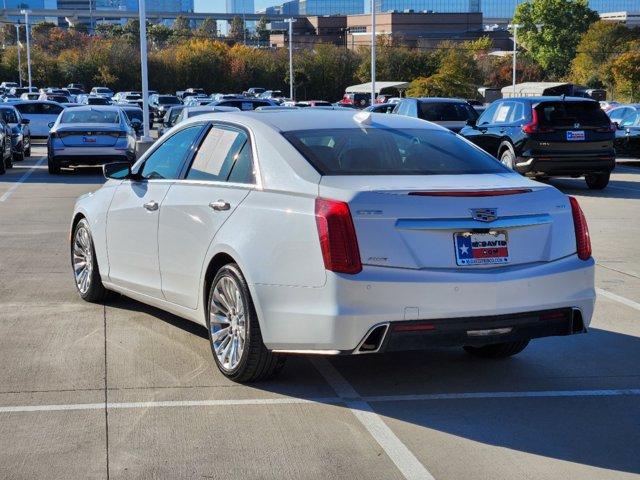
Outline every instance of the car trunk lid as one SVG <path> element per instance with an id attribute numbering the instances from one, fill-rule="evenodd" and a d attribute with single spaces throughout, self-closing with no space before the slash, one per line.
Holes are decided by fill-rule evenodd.
<path id="1" fill-rule="evenodd" d="M 319 191 L 320 197 L 347 201 L 354 221 L 362 264 L 412 269 L 483 269 L 514 266 L 554 260 L 575 252 L 576 247 L 568 199 L 555 189 L 528 180 L 513 174 L 485 174 L 481 175 L 387 176 L 326 176 L 321 179 Z"/>

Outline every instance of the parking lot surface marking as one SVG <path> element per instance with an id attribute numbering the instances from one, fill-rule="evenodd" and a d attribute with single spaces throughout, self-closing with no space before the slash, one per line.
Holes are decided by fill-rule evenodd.
<path id="1" fill-rule="evenodd" d="M 162 401 L 130 402 L 107 402 L 106 407 L 110 409 L 138 409 L 161 408 L 194 407 L 214 407 L 256 405 L 328 404 L 343 404 L 348 406 L 360 420 L 358 414 L 363 412 L 360 407 L 367 403 L 444 400 L 519 398 L 598 397 L 640 396 L 640 389 L 563 390 L 475 392 L 389 395 L 360 396 L 349 386 L 352 391 L 341 390 L 345 395 L 334 397 L 300 398 L 271 398 L 196 400 Z M 45 405 L 30 405 L 0 406 L 0 413 L 52 412 L 59 411 L 88 410 L 98 410 L 106 408 L 105 403 L 98 403 Z M 367 411 L 377 416 L 369 406 Z M 334 386 L 332 377 L 330 384 Z M 324 372 L 319 369 L 323 377 Z"/>
<path id="2" fill-rule="evenodd" d="M 600 288 L 596 288 L 596 293 L 610 299 L 625 305 L 636 310 L 640 311 L 640 303 L 631 300 L 624 297 Z"/>
<path id="3" fill-rule="evenodd" d="M 10 187 L 0 198 L 0 202 L 6 201 L 18 187 L 21 184 L 28 179 L 28 178 L 46 159 L 46 157 L 42 157 L 26 172 L 22 176 L 19 180 Z"/>
<path id="4" fill-rule="evenodd" d="M 351 385 L 335 368 L 326 358 L 312 358 L 312 363 L 338 395 L 343 399 L 346 406 L 383 449 L 407 480 L 434 480 L 434 478 L 424 466 L 407 447 L 393 432 L 381 418 L 378 414 L 376 414 L 366 400 L 362 399 Z"/>

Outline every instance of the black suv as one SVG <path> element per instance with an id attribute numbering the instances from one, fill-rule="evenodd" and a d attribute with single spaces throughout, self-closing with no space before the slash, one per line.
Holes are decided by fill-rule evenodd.
<path id="1" fill-rule="evenodd" d="M 472 120 L 459 133 L 499 159 L 502 163 L 520 173 L 538 177 L 561 176 L 584 177 L 589 188 L 602 189 L 606 187 L 615 164 L 615 152 L 614 148 L 615 126 L 601 109 L 598 102 L 589 99 L 573 97 L 523 97 L 500 99 L 491 104 L 476 121 Z"/>

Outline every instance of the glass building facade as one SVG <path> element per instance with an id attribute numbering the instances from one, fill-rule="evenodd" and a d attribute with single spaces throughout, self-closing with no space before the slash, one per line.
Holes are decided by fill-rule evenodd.
<path id="1" fill-rule="evenodd" d="M 376 12 L 386 12 L 395 11 L 402 12 L 407 10 L 411 10 L 418 12 L 430 11 L 443 13 L 480 12 L 480 8 L 481 0 L 375 0 L 375 4 Z M 370 13 L 370 8 L 367 4 L 366 13 Z"/>
<path id="2" fill-rule="evenodd" d="M 145 4 L 147 12 L 194 12 L 194 0 L 145 0 Z M 138 0 L 94 0 L 94 5 L 97 10 L 113 10 L 138 11 Z"/>
<path id="3" fill-rule="evenodd" d="M 480 0 L 480 7 L 483 14 L 484 18 L 508 19 L 512 18 L 518 4 L 523 3 L 528 0 Z M 601 13 L 621 11 L 640 12 L 640 0 L 589 0 L 589 7 Z"/>
<path id="4" fill-rule="evenodd" d="M 340 15 L 360 14 L 364 13 L 364 7 L 365 1 L 361 0 L 299 0 L 299 14 L 302 15 L 316 16 L 327 15 Z"/>
<path id="5" fill-rule="evenodd" d="M 254 0 L 226 0 L 226 5 L 225 13 L 254 13 L 255 11 Z"/>

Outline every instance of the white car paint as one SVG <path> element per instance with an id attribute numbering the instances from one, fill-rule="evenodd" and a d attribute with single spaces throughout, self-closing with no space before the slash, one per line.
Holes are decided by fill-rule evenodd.
<path id="1" fill-rule="evenodd" d="M 12 105 L 21 112 L 22 117 L 31 120 L 29 125 L 32 137 L 47 138 L 51 129 L 49 125 L 55 123 L 58 118 L 60 112 L 64 110 L 65 107 L 56 102 L 35 100 L 37 101 L 21 101 L 13 102 Z M 52 110 L 52 113 L 47 113 L 48 110 Z"/>
<path id="2" fill-rule="evenodd" d="M 108 288 L 205 325 L 206 269 L 216 256 L 223 253 L 235 259 L 247 281 L 257 313 L 265 346 L 280 351 L 352 352 L 375 324 L 408 320 L 487 316 L 561 308 L 580 309 L 585 327 L 590 323 L 595 300 L 593 259 L 581 260 L 577 257 L 573 221 L 567 197 L 554 188 L 511 173 L 467 175 L 323 176 L 281 135 L 282 131 L 327 128 L 362 128 L 364 124 L 393 129 L 445 129 L 407 116 L 375 114 L 369 116 L 347 111 L 318 111 L 298 110 L 214 113 L 194 118 L 172 128 L 159 144 L 181 129 L 206 121 L 221 122 L 247 129 L 251 140 L 256 184 L 184 180 L 109 180 L 97 191 L 79 198 L 74 211 L 74 222 L 83 215 L 90 224 L 103 283 Z M 504 219 L 527 219 L 520 227 L 506 229 L 512 237 L 512 261 L 508 265 L 456 267 L 451 242 L 453 233 L 469 227 L 469 208 L 498 207 Z M 326 271 L 320 246 L 314 208 L 318 196 L 348 202 L 354 222 L 364 269 L 355 275 Z M 519 195 L 473 198 L 408 197 L 407 191 L 489 190 L 498 188 L 531 188 L 525 203 Z M 230 210 L 215 213 L 207 204 L 221 200 L 230 203 Z M 156 144 L 134 165 L 134 171 L 160 146 Z M 158 211 L 149 212 L 141 206 L 150 201 L 158 202 Z"/>

